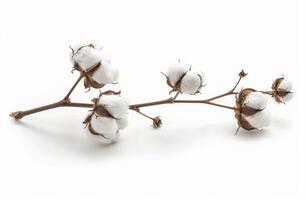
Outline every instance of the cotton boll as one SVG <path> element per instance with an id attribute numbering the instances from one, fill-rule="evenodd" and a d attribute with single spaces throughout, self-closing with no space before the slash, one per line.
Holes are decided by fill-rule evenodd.
<path id="1" fill-rule="evenodd" d="M 99 104 L 105 105 L 104 106 L 110 114 L 114 117 L 119 119 L 123 117 L 124 115 L 128 113 L 129 107 L 129 103 L 127 99 L 118 95 L 103 95 L 100 97 Z"/>
<path id="2" fill-rule="evenodd" d="M 284 79 L 279 83 L 278 89 L 281 90 L 288 91 L 292 91 L 293 86 L 292 88 L 292 82 Z"/>
<path id="3" fill-rule="evenodd" d="M 264 111 L 261 111 L 249 116 L 245 116 L 245 118 L 251 126 L 257 129 L 262 129 L 264 127 L 268 126 L 270 124 L 271 114 L 266 110 L 262 110 Z"/>
<path id="4" fill-rule="evenodd" d="M 118 129 L 118 127 L 115 119 L 108 117 L 99 117 L 93 116 L 90 123 L 91 123 L 92 128 L 97 132 L 102 134 L 106 134 L 111 135 L 116 133 Z"/>
<path id="5" fill-rule="evenodd" d="M 166 74 L 172 86 L 175 86 L 176 84 L 181 78 L 184 74 L 185 73 L 189 70 L 190 65 L 184 63 L 178 62 L 171 64 L 168 68 Z"/>
<path id="6" fill-rule="evenodd" d="M 291 82 L 285 79 L 283 78 L 285 77 L 281 77 L 274 80 L 272 84 L 273 93 L 272 97 L 274 98 L 276 102 L 280 103 L 284 103 L 290 101 L 293 97 L 294 96 L 292 91 L 293 87 Z"/>
<path id="7" fill-rule="evenodd" d="M 263 109 L 267 106 L 268 102 L 268 97 L 262 93 L 260 92 L 250 92 L 252 93 L 248 94 L 244 102 L 245 102 L 245 105 L 251 108 L 255 109 L 259 109 L 259 110 Z"/>
<path id="8" fill-rule="evenodd" d="M 92 76 L 93 80 L 97 81 L 96 82 L 105 84 L 109 83 L 113 83 L 117 81 L 118 81 L 119 73 L 118 69 L 114 68 L 111 67 L 108 62 L 103 60 L 101 63 L 100 67 L 96 70 Z"/>
<path id="9" fill-rule="evenodd" d="M 74 54 L 72 58 L 74 63 L 76 63 L 84 70 L 86 70 L 93 66 L 98 64 L 102 59 L 101 55 L 99 51 L 99 50 L 93 48 L 88 46 L 85 47 L 79 50 Z"/>
<path id="10" fill-rule="evenodd" d="M 191 94 L 191 95 L 194 94 L 199 91 L 200 88 L 202 84 L 202 78 L 199 74 L 192 71 L 188 71 L 184 76 L 182 79 L 180 86 L 180 90 L 182 93 Z"/>
<path id="11" fill-rule="evenodd" d="M 123 129 L 127 127 L 128 125 L 128 118 L 129 117 L 125 116 L 120 119 L 116 120 L 117 124 L 119 129 Z"/>
<path id="12" fill-rule="evenodd" d="M 118 140 L 119 135 L 118 126 L 115 119 L 107 117 L 99 117 L 93 116 L 91 119 L 86 131 L 87 135 L 92 139 L 100 143 L 107 144 L 111 143 Z M 91 127 L 94 131 L 94 134 L 93 131 L 92 133 L 90 129 Z"/>

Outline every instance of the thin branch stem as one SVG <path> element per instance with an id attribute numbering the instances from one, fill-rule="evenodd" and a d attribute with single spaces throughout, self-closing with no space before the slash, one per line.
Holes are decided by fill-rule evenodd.
<path id="1" fill-rule="evenodd" d="M 237 87 L 242 79 L 243 77 L 244 76 L 239 76 L 239 78 L 235 85 L 232 89 L 227 92 L 224 93 L 220 95 L 218 95 L 214 97 L 206 99 L 206 101 L 212 101 L 226 96 L 231 95 L 238 94 L 238 92 L 234 92 Z"/>
<path id="2" fill-rule="evenodd" d="M 84 75 L 82 72 L 79 77 L 72 87 L 63 99 L 66 100 L 68 100 L 70 96 L 76 87 L 82 79 L 84 76 Z"/>
<path id="3" fill-rule="evenodd" d="M 140 108 L 166 104 L 183 103 L 201 103 L 232 110 L 236 110 L 236 108 L 234 107 L 216 103 L 211 102 L 211 101 L 230 95 L 238 94 L 238 92 L 234 92 L 243 77 L 243 76 L 240 75 L 238 80 L 234 87 L 230 90 L 227 92 L 207 99 L 201 100 L 177 100 L 178 94 L 179 96 L 180 91 L 177 91 L 177 92 L 174 97 L 169 98 L 162 100 L 155 101 L 136 104 L 133 104 L 129 106 L 129 108 L 152 120 L 154 120 L 155 119 L 143 113 L 138 109 Z M 71 102 L 69 98 L 72 93 L 84 76 L 82 72 L 79 77 L 66 95 L 61 101 L 47 105 L 39 107 L 24 111 L 19 111 L 11 113 L 10 116 L 16 119 L 20 119 L 28 115 L 59 107 L 71 107 L 92 108 L 94 104 Z M 260 91 L 262 92 L 271 95 L 273 91 Z"/>
<path id="4" fill-rule="evenodd" d="M 206 100 L 172 100 L 172 98 L 168 98 L 168 99 L 157 101 L 149 102 L 145 103 L 135 104 L 130 105 L 130 109 L 133 110 L 137 111 L 139 108 L 146 107 L 155 106 L 165 104 L 183 103 L 201 103 L 211 105 L 228 109 L 235 110 L 235 107 L 228 106 L 221 104 L 214 103 Z"/>
<path id="5" fill-rule="evenodd" d="M 138 109 L 130 109 L 133 110 L 138 113 L 151 120 L 154 120 L 154 118 L 147 115 L 142 112 Z"/>
<path id="6" fill-rule="evenodd" d="M 33 114 L 39 112 L 59 107 L 65 107 L 63 106 L 70 107 L 87 107 L 90 105 L 91 108 L 92 106 L 92 104 L 74 103 L 70 102 L 69 98 L 72 93 L 84 76 L 84 75 L 82 72 L 79 77 L 73 85 L 66 95 L 61 101 L 43 106 L 31 109 L 24 111 L 19 111 L 13 112 L 9 115 L 13 118 L 16 119 L 20 119 L 27 115 Z"/>

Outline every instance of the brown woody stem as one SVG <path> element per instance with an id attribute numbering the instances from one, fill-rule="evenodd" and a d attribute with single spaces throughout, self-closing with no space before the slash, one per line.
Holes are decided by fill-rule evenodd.
<path id="1" fill-rule="evenodd" d="M 68 100 L 70 96 L 76 87 L 82 79 L 84 76 L 84 75 L 82 72 L 79 77 L 72 87 L 63 99 L 64 100 Z"/>
<path id="2" fill-rule="evenodd" d="M 19 111 L 13 112 L 9 115 L 13 118 L 16 119 L 20 119 L 27 115 L 33 114 L 39 112 L 59 107 L 85 107 L 89 108 L 92 107 L 92 104 L 76 103 L 74 103 L 70 102 L 69 98 L 72 93 L 84 76 L 84 75 L 82 72 L 77 80 L 68 92 L 65 97 L 61 101 L 43 106 L 31 109 L 24 111 Z"/>
<path id="3" fill-rule="evenodd" d="M 230 95 L 238 94 L 238 92 L 234 92 L 243 77 L 244 76 L 239 76 L 239 78 L 237 82 L 233 88 L 227 92 L 204 100 L 176 100 L 180 92 L 178 91 L 175 95 L 175 96 L 167 99 L 156 101 L 137 104 L 132 104 L 129 108 L 152 120 L 154 120 L 155 119 L 151 117 L 141 112 L 140 113 L 140 108 L 153 106 L 165 104 L 184 103 L 201 103 L 232 110 L 236 110 L 236 108 L 234 107 L 216 103 L 211 102 L 211 101 Z M 47 105 L 28 110 L 24 111 L 19 111 L 11 113 L 10 116 L 15 119 L 20 119 L 28 115 L 59 107 L 71 107 L 92 108 L 94 104 L 82 103 L 77 103 L 71 102 L 69 98 L 72 93 L 84 76 L 82 72 L 79 77 L 67 94 L 61 101 Z M 260 91 L 262 92 L 271 95 L 272 91 Z"/>
<path id="4" fill-rule="evenodd" d="M 183 103 L 200 103 L 207 104 L 211 105 L 228 109 L 235 110 L 235 107 L 228 106 L 221 104 L 214 103 L 206 100 L 173 100 L 172 98 L 168 98 L 168 99 L 157 101 L 149 102 L 145 103 L 135 104 L 130 105 L 130 109 L 136 111 L 140 109 L 138 108 L 154 106 L 159 105 L 166 104 Z"/>
<path id="5" fill-rule="evenodd" d="M 242 79 L 243 77 L 244 76 L 239 76 L 239 78 L 235 85 L 232 89 L 227 92 L 224 93 L 220 95 L 218 95 L 214 97 L 206 99 L 206 101 L 212 101 L 226 96 L 231 95 L 238 94 L 238 92 L 234 92 L 237 87 Z"/>
<path id="6" fill-rule="evenodd" d="M 13 118 L 16 119 L 20 119 L 24 117 L 25 116 L 36 113 L 52 109 L 60 107 L 77 107 L 90 108 L 94 105 L 93 104 L 79 103 L 75 103 L 71 102 L 68 100 L 61 100 L 61 101 L 43 106 L 39 107 L 24 111 L 19 111 L 13 112 L 9 115 Z"/>

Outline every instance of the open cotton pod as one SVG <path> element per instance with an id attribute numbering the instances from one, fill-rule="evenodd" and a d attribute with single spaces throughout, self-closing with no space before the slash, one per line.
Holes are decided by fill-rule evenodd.
<path id="1" fill-rule="evenodd" d="M 272 85 L 273 94 L 272 95 L 276 102 L 280 103 L 284 103 L 289 101 L 293 98 L 292 83 L 283 77 L 275 79 Z"/>
<path id="2" fill-rule="evenodd" d="M 120 92 L 108 91 L 100 94 L 99 97 L 93 100 L 94 104 L 91 112 L 87 117 L 83 123 L 87 125 L 87 134 L 92 138 L 102 143 L 110 143 L 118 140 L 119 134 L 119 130 L 128 127 L 128 118 L 127 113 L 128 115 L 129 105 L 128 100 L 120 95 Z"/>
<path id="3" fill-rule="evenodd" d="M 268 97 L 264 94 L 253 89 L 249 88 L 245 89 L 243 89 L 236 97 L 236 105 L 235 116 L 237 120 L 239 127 L 241 127 L 245 129 L 246 130 L 251 130 L 256 129 L 260 130 L 264 127 L 268 126 L 270 122 L 270 115 L 269 113 L 266 109 L 268 102 Z"/>
<path id="4" fill-rule="evenodd" d="M 93 115 L 90 119 L 86 128 L 86 132 L 89 137 L 100 143 L 105 144 L 109 144 L 118 140 L 119 136 L 119 131 L 118 126 L 115 119 L 108 117 L 99 117 L 95 115 Z"/>
<path id="5" fill-rule="evenodd" d="M 169 92 L 178 91 L 182 93 L 193 95 L 199 92 L 200 90 L 203 86 L 204 76 L 203 78 L 203 73 L 199 71 L 193 71 L 191 65 L 180 62 L 178 62 L 171 64 L 168 68 L 166 74 L 165 74 L 167 78 L 167 84 L 173 89 Z"/>
<path id="6" fill-rule="evenodd" d="M 83 43 L 75 45 L 71 48 L 72 52 L 71 57 L 74 67 L 74 69 L 79 71 L 84 74 L 84 85 L 86 89 L 91 87 L 96 88 L 102 88 L 105 84 L 117 82 L 119 73 L 117 69 L 112 67 L 109 60 L 102 58 L 101 47 L 102 46 L 87 42 L 89 43 Z"/>

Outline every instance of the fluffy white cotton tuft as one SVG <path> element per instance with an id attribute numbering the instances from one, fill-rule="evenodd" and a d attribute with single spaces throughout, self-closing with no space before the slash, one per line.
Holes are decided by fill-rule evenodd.
<path id="1" fill-rule="evenodd" d="M 172 64 L 168 67 L 166 74 L 172 86 L 174 86 L 179 80 L 183 75 L 185 73 L 189 70 L 190 66 L 190 65 L 181 62 L 177 62 Z"/>
<path id="2" fill-rule="evenodd" d="M 95 72 L 92 76 L 92 77 L 96 82 L 105 84 L 109 83 L 113 83 L 118 81 L 119 76 L 119 72 L 117 68 L 114 68 L 110 66 L 109 61 L 104 61 L 104 59 L 103 59 L 100 66 Z"/>
<path id="3" fill-rule="evenodd" d="M 117 133 L 118 127 L 116 123 L 116 120 L 112 118 L 108 117 L 99 117 L 93 116 L 91 120 L 91 124 L 95 131 L 102 134 L 114 134 L 116 131 Z"/>
<path id="4" fill-rule="evenodd" d="M 280 83 L 278 87 L 278 89 L 288 91 L 292 91 L 293 86 L 292 88 L 292 82 L 285 79 L 283 79 Z"/>
<path id="5" fill-rule="evenodd" d="M 101 135 L 96 135 L 90 132 L 88 127 L 86 131 L 86 132 L 89 137 L 97 141 L 98 142 L 105 144 L 108 144 L 118 140 L 119 135 L 118 126 L 115 119 L 107 117 L 99 117 L 93 116 L 90 123 L 91 123 L 92 128 L 98 133 Z"/>
<path id="6" fill-rule="evenodd" d="M 103 95 L 100 97 L 99 104 L 105 105 L 104 106 L 112 116 L 119 119 L 123 117 L 128 113 L 129 107 L 129 103 L 127 99 L 118 95 Z"/>
<path id="7" fill-rule="evenodd" d="M 267 95 L 264 94 L 260 92 L 250 92 L 252 93 L 248 94 L 244 102 L 245 102 L 245 105 L 251 108 L 256 109 L 260 109 L 260 110 L 265 108 L 266 107 L 268 103 L 268 99 Z"/>
<path id="8" fill-rule="evenodd" d="M 248 121 L 251 126 L 257 129 L 263 129 L 261 128 L 266 127 L 270 124 L 271 118 L 271 114 L 267 110 L 263 110 L 263 111 L 258 112 L 253 115 L 247 116 L 245 116 L 246 120 Z"/>
<path id="9" fill-rule="evenodd" d="M 117 124 L 119 129 L 123 129 L 127 127 L 128 125 L 128 118 L 126 114 L 125 116 L 120 119 L 116 120 Z"/>
<path id="10" fill-rule="evenodd" d="M 119 132 L 115 132 L 117 133 L 111 135 L 111 136 L 107 135 L 103 136 L 101 135 L 95 135 L 91 133 L 88 129 L 86 129 L 86 133 L 89 138 L 94 141 L 98 143 L 104 144 L 108 144 L 118 141 L 120 135 Z"/>
<path id="11" fill-rule="evenodd" d="M 182 93 L 191 94 L 191 95 L 194 94 L 199 91 L 200 88 L 202 84 L 203 77 L 200 75 L 203 73 L 196 73 L 192 71 L 188 71 L 184 76 L 181 82 L 180 89 L 180 90 Z"/>
<path id="12" fill-rule="evenodd" d="M 282 97 L 280 97 L 282 102 L 284 102 L 284 103 L 289 101 L 294 97 L 294 93 L 292 92 L 290 93 L 289 93 L 286 95 Z"/>
<path id="13" fill-rule="evenodd" d="M 89 46 L 86 46 L 75 52 L 75 53 L 72 57 L 72 59 L 73 63 L 77 63 L 83 70 L 86 70 L 93 66 L 98 64 L 102 59 L 102 58 L 101 54 L 99 50 Z"/>

